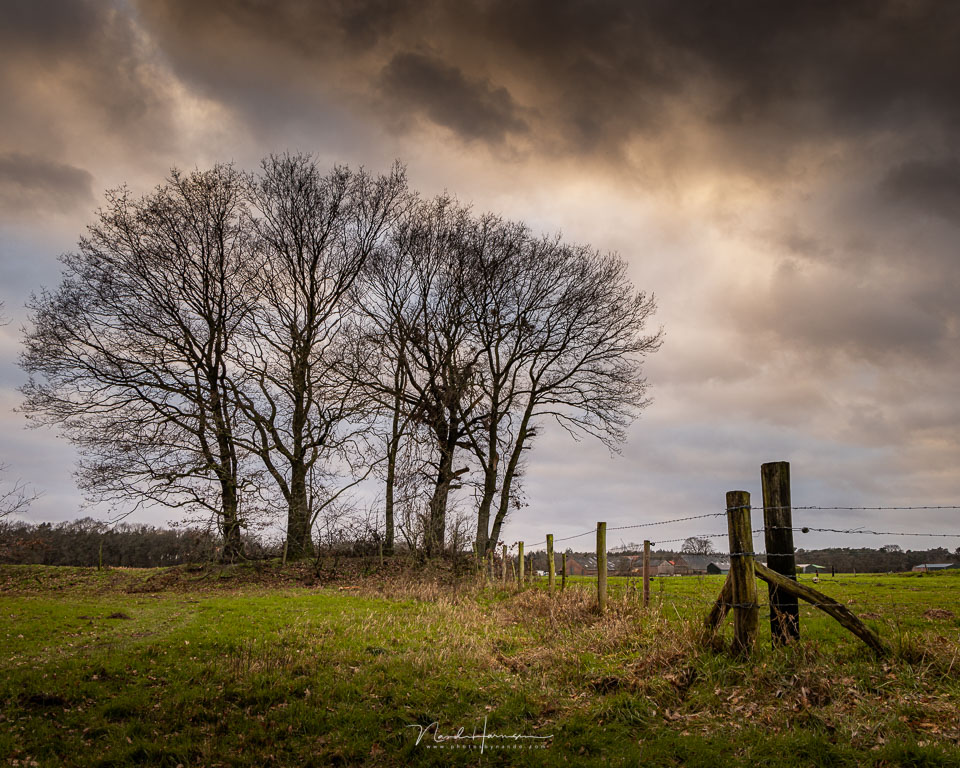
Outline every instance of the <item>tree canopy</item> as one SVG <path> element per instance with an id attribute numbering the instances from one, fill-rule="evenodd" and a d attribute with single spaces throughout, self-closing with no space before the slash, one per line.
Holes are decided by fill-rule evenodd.
<path id="1" fill-rule="evenodd" d="M 242 555 L 241 531 L 259 516 L 285 522 L 289 555 L 296 558 L 312 552 L 319 516 L 343 512 L 352 489 L 376 476 L 382 484 L 382 514 L 370 526 L 391 548 L 399 529 L 407 543 L 434 555 L 444 549 L 452 504 L 473 517 L 477 551 L 491 551 L 510 512 L 521 507 L 525 459 L 545 421 L 553 420 L 575 438 L 592 437 L 617 451 L 634 419 L 649 403 L 642 361 L 661 346 L 662 330 L 647 328 L 655 310 L 654 297 L 632 286 L 622 257 L 533 232 L 523 223 L 473 211 L 447 195 L 426 200 L 409 189 L 399 164 L 382 176 L 338 167 L 324 173 L 309 155 L 270 155 L 254 174 L 225 165 L 186 174 L 176 171 L 151 193 L 137 198 L 124 188 L 113 190 L 77 250 L 62 257 L 65 272 L 58 288 L 33 296 L 22 366 L 30 375 L 24 409 L 36 423 L 54 425 L 80 449 L 78 479 L 90 497 L 127 508 L 156 503 L 204 512 L 218 522 L 226 560 Z"/>

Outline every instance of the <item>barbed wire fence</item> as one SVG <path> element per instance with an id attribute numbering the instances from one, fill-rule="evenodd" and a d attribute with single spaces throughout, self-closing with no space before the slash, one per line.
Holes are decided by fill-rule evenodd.
<path id="1" fill-rule="evenodd" d="M 824 511 L 901 512 L 960 510 L 960 505 L 916 504 L 899 506 L 791 505 L 787 462 L 775 462 L 762 467 L 764 503 L 753 507 L 746 492 L 730 492 L 724 510 L 611 527 L 600 521 L 595 528 L 562 537 L 547 536 L 547 573 L 538 573 L 548 590 L 567 588 L 568 577 L 582 577 L 576 586 L 584 589 L 595 577 L 599 612 L 606 610 L 608 576 L 627 575 L 616 587 L 636 595 L 644 606 L 684 605 L 687 615 L 698 607 L 711 609 L 705 623 L 716 629 L 728 611 L 734 614 L 734 648 L 748 653 L 756 638 L 756 617 L 760 608 L 768 610 L 774 646 L 799 637 L 800 618 L 824 611 L 882 655 L 887 648 L 874 629 L 867 627 L 847 606 L 854 606 L 863 619 L 897 621 L 904 610 L 914 613 L 930 605 L 913 600 L 868 596 L 858 584 L 833 571 L 829 579 L 822 579 L 816 569 L 810 582 L 832 592 L 828 595 L 798 581 L 793 534 L 825 533 L 834 536 L 854 535 L 953 540 L 960 546 L 960 532 L 934 532 L 910 530 L 876 530 L 862 526 L 844 528 L 793 524 L 792 512 Z M 643 542 L 643 554 L 629 556 L 629 566 L 610 567 L 626 547 L 606 548 L 607 533 L 637 530 L 670 533 L 669 526 L 725 517 L 728 529 Z M 535 576 L 533 552 L 526 563 L 521 541 L 512 547 L 502 546 L 502 579 L 522 587 Z M 650 547 L 693 541 L 709 542 L 726 537 L 731 541 L 727 551 L 717 551 L 711 546 L 707 552 L 682 554 L 677 558 L 652 565 Z M 554 545 L 579 541 L 589 536 L 597 539 L 596 556 L 568 558 L 568 552 L 563 553 L 558 564 Z M 726 576 L 719 597 L 711 597 L 707 590 L 718 582 L 704 578 L 704 561 L 709 561 L 715 574 Z M 768 582 L 766 601 L 757 590 L 755 577 Z M 763 516 L 763 527 L 753 528 L 751 524 L 755 512 Z M 512 568 L 507 568 L 508 550 L 517 549 Z M 763 537 L 765 548 L 753 547 L 753 537 Z M 955 612 L 941 608 L 944 618 L 955 618 Z M 680 573 L 686 578 L 667 578 Z M 652 595 L 651 582 L 658 588 Z"/>

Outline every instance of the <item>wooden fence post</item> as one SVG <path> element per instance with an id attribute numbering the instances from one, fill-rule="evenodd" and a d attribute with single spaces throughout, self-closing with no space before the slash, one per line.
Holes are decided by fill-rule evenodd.
<path id="1" fill-rule="evenodd" d="M 743 491 L 731 491 L 726 494 L 729 542 L 731 563 L 729 577 L 731 582 L 734 611 L 734 629 L 733 652 L 747 657 L 753 649 L 758 631 L 759 613 L 750 509 L 750 493 Z"/>
<path id="2" fill-rule="evenodd" d="M 565 551 L 562 555 L 562 562 L 561 585 L 560 590 L 562 593 L 565 589 L 567 575 L 567 554 Z"/>
<path id="3" fill-rule="evenodd" d="M 644 539 L 643 546 L 642 575 L 643 575 L 643 607 L 647 607 L 649 603 L 650 581 L 650 542 Z"/>
<path id="4" fill-rule="evenodd" d="M 597 549 L 598 607 L 599 612 L 602 613 L 606 610 L 607 602 L 607 563 L 606 540 L 606 522 L 597 522 Z"/>
<path id="5" fill-rule="evenodd" d="M 504 585 L 506 585 L 508 581 L 508 573 L 507 552 L 507 548 L 506 544 L 503 544 L 501 549 L 503 578 Z"/>
<path id="6" fill-rule="evenodd" d="M 524 581 L 524 543 L 519 541 L 518 546 L 519 547 L 518 554 L 518 580 L 519 588 L 523 589 Z"/>
<path id="7" fill-rule="evenodd" d="M 765 542 L 768 568 L 792 580 L 797 581 L 792 524 L 790 481 L 790 467 L 788 462 L 771 462 L 762 465 L 761 470 L 764 513 Z M 799 638 L 800 634 L 798 598 L 779 589 L 774 583 L 768 583 L 770 610 L 770 619 L 772 642 L 775 647 Z"/>
<path id="8" fill-rule="evenodd" d="M 547 554 L 547 558 L 548 588 L 550 592 L 553 592 L 555 588 L 555 574 L 554 551 L 554 538 L 553 534 L 547 534 L 546 538 Z"/>

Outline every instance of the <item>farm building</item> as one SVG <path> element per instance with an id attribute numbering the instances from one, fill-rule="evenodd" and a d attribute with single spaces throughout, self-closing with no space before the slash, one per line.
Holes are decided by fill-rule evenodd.
<path id="1" fill-rule="evenodd" d="M 821 571 L 826 570 L 826 567 L 814 564 L 796 564 L 797 573 L 812 574 L 818 573 Z"/>
<path id="2" fill-rule="evenodd" d="M 918 572 L 937 571 L 960 568 L 960 564 L 956 563 L 935 563 L 933 564 L 921 564 L 913 567 L 911 571 Z"/>
<path id="3" fill-rule="evenodd" d="M 720 574 L 728 573 L 730 567 L 729 562 L 710 555 L 683 555 L 673 560 L 664 560 L 652 565 L 652 570 L 659 576 L 677 575 Z"/>
<path id="4" fill-rule="evenodd" d="M 711 563 L 717 560 L 717 556 L 708 554 L 703 555 L 689 554 L 684 554 L 675 562 L 676 568 L 676 573 L 683 575 L 688 575 L 705 574 L 709 572 L 708 568 Z"/>
<path id="5" fill-rule="evenodd" d="M 676 574 L 676 567 L 674 561 L 666 560 L 662 560 L 656 565 L 654 569 L 659 576 L 668 576 Z"/>
<path id="6" fill-rule="evenodd" d="M 597 575 L 597 559 L 595 555 L 584 556 L 580 555 L 567 555 L 567 574 L 584 576 Z M 616 569 L 616 561 L 608 558 L 607 569 L 609 575 L 614 573 Z"/>

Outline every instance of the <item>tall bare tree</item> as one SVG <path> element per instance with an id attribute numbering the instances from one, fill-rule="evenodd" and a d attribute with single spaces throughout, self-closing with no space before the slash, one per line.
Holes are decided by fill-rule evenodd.
<path id="1" fill-rule="evenodd" d="M 491 551 L 498 541 L 501 528 L 514 502 L 525 449 L 530 448 L 538 425 L 545 418 L 553 418 L 574 437 L 593 436 L 615 451 L 625 438 L 625 430 L 648 403 L 641 361 L 661 346 L 661 331 L 647 332 L 646 327 L 656 307 L 653 298 L 635 289 L 627 278 L 625 262 L 617 256 L 600 254 L 586 247 L 565 245 L 557 238 L 534 238 L 524 225 L 487 216 L 475 224 L 468 248 L 472 290 L 466 293 L 474 342 L 483 351 L 475 379 L 484 394 L 478 417 L 465 418 L 471 447 L 480 465 L 482 477 L 477 520 L 477 551 Z"/>
<path id="2" fill-rule="evenodd" d="M 324 176 L 311 156 L 286 154 L 267 158 L 250 185 L 254 230 L 260 255 L 246 282 L 257 298 L 254 310 L 247 316 L 237 362 L 244 373 L 237 391 L 238 401 L 254 427 L 251 448 L 262 460 L 286 502 L 288 557 L 297 558 L 312 554 L 311 526 L 321 508 L 370 470 L 357 467 L 357 441 L 363 429 L 367 410 L 356 378 L 345 371 L 346 333 L 356 312 L 356 293 L 351 290 L 371 253 L 379 246 L 406 200 L 404 170 L 398 165 L 384 177 L 337 168 Z M 337 488 L 337 467 L 343 467 L 352 478 Z"/>
<path id="3" fill-rule="evenodd" d="M 136 199 L 124 188 L 107 193 L 107 203 L 76 252 L 63 256 L 64 274 L 60 287 L 31 299 L 32 327 L 27 333 L 21 365 L 30 375 L 24 409 L 35 422 L 57 426 L 80 449 L 79 482 L 91 497 L 138 505 L 151 503 L 204 508 L 215 515 L 223 535 L 223 558 L 230 561 L 241 555 L 242 499 L 245 457 L 237 442 L 238 413 L 231 396 L 228 354 L 240 325 L 250 313 L 252 301 L 243 281 L 255 257 L 244 212 L 245 180 L 232 166 L 218 165 L 209 171 L 184 174 L 176 171 L 151 194 Z"/>
<path id="4" fill-rule="evenodd" d="M 387 246 L 372 263 L 365 287 L 368 336 L 379 342 L 382 352 L 366 380 L 379 395 L 394 419 L 429 433 L 434 476 L 424 532 L 426 551 L 429 557 L 443 550 L 449 494 L 466 468 L 455 468 L 455 457 L 467 434 L 467 423 L 478 402 L 473 378 L 480 350 L 470 344 L 470 328 L 465 295 L 470 289 L 464 251 L 465 231 L 470 225 L 469 212 L 446 197 L 416 205 L 396 228 Z M 395 457 L 401 431 L 391 430 L 390 449 Z"/>

